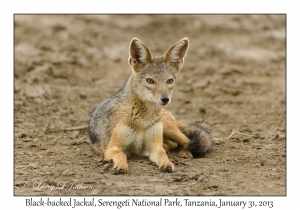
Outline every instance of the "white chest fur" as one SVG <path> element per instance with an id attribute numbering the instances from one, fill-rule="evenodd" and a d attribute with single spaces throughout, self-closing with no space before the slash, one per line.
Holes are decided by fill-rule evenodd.
<path id="1" fill-rule="evenodd" d="M 161 143 L 162 145 L 162 139 L 163 127 L 161 122 L 160 121 L 155 123 L 146 129 L 134 129 L 128 126 L 124 125 L 122 128 L 123 135 L 122 142 L 122 149 L 127 156 L 137 155 L 148 156 L 150 151 L 149 150 L 149 145 L 157 143 Z"/>

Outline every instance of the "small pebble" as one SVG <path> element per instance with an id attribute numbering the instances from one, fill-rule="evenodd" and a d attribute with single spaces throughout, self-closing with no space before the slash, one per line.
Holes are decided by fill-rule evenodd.
<path id="1" fill-rule="evenodd" d="M 255 168 L 260 168 L 261 166 L 261 164 L 260 163 L 256 163 L 255 166 Z"/>
<path id="2" fill-rule="evenodd" d="M 83 99 L 87 98 L 87 96 L 86 92 L 81 92 L 79 95 L 81 99 Z"/>
<path id="3" fill-rule="evenodd" d="M 30 142 L 34 139 L 30 138 L 24 138 L 23 141 L 26 142 Z"/>

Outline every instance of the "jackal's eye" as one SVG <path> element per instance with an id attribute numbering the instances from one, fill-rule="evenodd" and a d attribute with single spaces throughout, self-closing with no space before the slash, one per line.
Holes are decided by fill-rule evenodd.
<path id="1" fill-rule="evenodd" d="M 149 78 L 147 78 L 146 81 L 150 84 L 154 84 L 155 83 L 153 79 Z"/>
<path id="2" fill-rule="evenodd" d="M 167 82 L 167 84 L 172 84 L 174 80 L 172 79 L 168 79 Z"/>

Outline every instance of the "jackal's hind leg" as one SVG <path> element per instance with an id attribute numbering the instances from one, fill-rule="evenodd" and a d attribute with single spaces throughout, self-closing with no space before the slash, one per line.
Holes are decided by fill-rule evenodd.
<path id="1" fill-rule="evenodd" d="M 175 142 L 167 139 L 166 141 L 164 138 L 163 143 L 163 147 L 165 150 L 166 151 L 170 151 L 178 147 L 178 143 Z"/>
<path id="2" fill-rule="evenodd" d="M 165 139 L 172 139 L 167 141 L 169 141 L 168 143 L 166 140 L 166 144 L 164 140 L 164 147 L 168 149 L 173 148 L 171 147 L 175 145 L 174 143 L 183 148 L 184 148 L 189 144 L 190 140 L 186 135 L 182 133 L 178 126 L 177 122 L 176 122 L 174 117 L 169 111 L 165 111 L 165 112 L 162 118 L 163 126 L 163 134 Z M 179 156 L 183 158 L 185 158 L 192 159 L 193 157 L 192 153 L 186 150 L 182 150 L 179 152 Z"/>
<path id="3" fill-rule="evenodd" d="M 179 153 L 179 157 L 187 159 L 193 159 L 193 156 L 191 152 L 186 150 L 181 150 Z"/>

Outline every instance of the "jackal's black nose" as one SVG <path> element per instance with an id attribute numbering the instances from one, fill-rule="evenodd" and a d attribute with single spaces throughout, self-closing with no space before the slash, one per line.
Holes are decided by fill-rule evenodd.
<path id="1" fill-rule="evenodd" d="M 167 104 L 169 102 L 169 98 L 168 97 L 165 97 L 161 98 L 161 101 L 165 104 Z"/>

